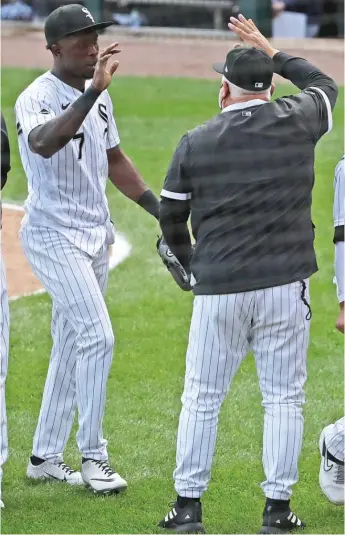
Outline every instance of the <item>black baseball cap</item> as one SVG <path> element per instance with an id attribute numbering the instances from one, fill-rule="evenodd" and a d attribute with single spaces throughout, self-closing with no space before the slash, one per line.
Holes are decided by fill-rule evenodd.
<path id="1" fill-rule="evenodd" d="M 44 30 L 48 48 L 65 36 L 71 35 L 77 32 L 91 28 L 97 30 L 102 29 L 114 24 L 112 21 L 102 22 L 97 23 L 88 9 L 80 4 L 72 4 L 68 5 L 62 6 L 55 10 L 47 17 Z"/>
<path id="2" fill-rule="evenodd" d="M 268 89 L 271 85 L 274 72 L 274 65 L 272 59 L 262 50 L 254 48 L 242 47 L 238 47 L 231 50 L 227 55 L 225 63 L 217 63 L 213 65 L 213 69 L 224 76 L 227 80 L 240 88 L 255 92 L 261 92 Z"/>

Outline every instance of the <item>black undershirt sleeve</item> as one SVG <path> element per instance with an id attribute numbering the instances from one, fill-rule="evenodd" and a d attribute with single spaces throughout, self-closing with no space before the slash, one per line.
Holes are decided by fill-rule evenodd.
<path id="1" fill-rule="evenodd" d="M 7 175 L 10 170 L 10 148 L 7 130 L 6 124 L 3 116 L 1 112 L 1 191 L 6 183 L 7 179 Z"/>
<path id="2" fill-rule="evenodd" d="M 160 224 L 163 235 L 170 249 L 180 262 L 188 274 L 190 273 L 190 261 L 192 249 L 190 235 L 187 223 L 190 213 L 190 205 L 189 201 L 185 201 L 170 199 L 162 197 L 160 205 Z"/>

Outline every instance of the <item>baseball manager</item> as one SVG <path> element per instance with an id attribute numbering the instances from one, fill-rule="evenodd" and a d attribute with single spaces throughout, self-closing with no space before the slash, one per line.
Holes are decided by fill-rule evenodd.
<path id="1" fill-rule="evenodd" d="M 222 113 L 184 135 L 174 155 L 161 193 L 160 222 L 167 244 L 192 278 L 195 296 L 186 361 L 186 374 L 178 432 L 176 466 L 174 477 L 177 501 L 160 523 L 161 527 L 184 533 L 203 532 L 201 498 L 209 485 L 220 408 L 238 368 L 249 351 L 254 352 L 264 408 L 263 463 L 265 478 L 262 487 L 266 500 L 260 533 L 285 533 L 306 526 L 290 509 L 291 489 L 298 479 L 298 462 L 302 446 L 304 389 L 311 314 L 309 302 L 309 278 L 317 269 L 314 247 L 314 231 L 311 215 L 315 145 L 332 127 L 332 111 L 337 98 L 337 87 L 334 81 L 304 59 L 291 56 L 274 49 L 251 21 L 240 15 L 238 19 L 231 18 L 229 26 L 247 46 L 236 45 L 228 54 L 224 63 L 214 67 L 223 76 L 218 100 Z M 270 101 L 274 88 L 272 81 L 274 72 L 289 80 L 301 90 L 298 94 Z M 187 221 L 190 215 L 196 244 L 193 255 Z"/>

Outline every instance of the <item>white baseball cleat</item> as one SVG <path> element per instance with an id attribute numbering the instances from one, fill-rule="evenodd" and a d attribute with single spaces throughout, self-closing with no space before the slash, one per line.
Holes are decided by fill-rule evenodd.
<path id="1" fill-rule="evenodd" d="M 319 476 L 319 481 L 321 489 L 330 502 L 336 505 L 344 505 L 344 465 L 338 464 L 332 460 L 329 459 L 329 455 L 325 443 L 325 436 L 328 428 L 326 427 L 321 434 L 319 442 L 319 447 L 321 456 L 321 460 Z"/>
<path id="2" fill-rule="evenodd" d="M 0 508 L 4 508 L 5 507 L 4 503 L 0 498 Z"/>
<path id="3" fill-rule="evenodd" d="M 87 459 L 82 458 L 82 463 L 81 474 L 85 484 L 96 493 L 109 494 L 122 492 L 127 488 L 128 484 L 121 476 L 110 467 L 107 461 Z"/>
<path id="4" fill-rule="evenodd" d="M 64 481 L 71 485 L 83 485 L 84 483 L 80 473 L 76 471 L 67 465 L 62 461 L 56 464 L 46 460 L 42 460 L 40 464 L 34 465 L 30 459 L 27 469 L 27 477 L 31 479 L 40 480 L 53 480 Z"/>

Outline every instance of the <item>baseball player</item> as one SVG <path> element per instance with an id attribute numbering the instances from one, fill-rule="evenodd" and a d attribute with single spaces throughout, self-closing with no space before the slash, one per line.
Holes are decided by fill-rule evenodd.
<path id="1" fill-rule="evenodd" d="M 298 481 L 298 461 L 302 447 L 304 388 L 311 313 L 309 302 L 309 278 L 317 269 L 314 247 L 314 230 L 311 218 L 311 204 L 314 181 L 314 155 L 316 142 L 332 128 L 332 111 L 338 94 L 335 82 L 308 62 L 273 49 L 251 20 L 239 15 L 239 20 L 231 17 L 229 26 L 248 46 L 235 45 L 224 62 L 213 67 L 223 76 L 219 96 L 220 114 L 183 136 L 171 162 L 161 194 L 160 222 L 167 244 L 193 279 L 195 297 L 186 360 L 186 372 L 177 442 L 176 467 L 174 477 L 177 501 L 160 523 L 161 527 L 181 533 L 203 533 L 201 498 L 208 487 L 216 440 L 219 411 L 237 370 L 250 349 L 255 356 L 264 409 L 263 464 L 266 478 L 262 485 L 266 501 L 260 533 L 285 533 L 306 526 L 290 508 L 291 487 Z M 274 71 L 293 82 L 302 92 L 270 102 L 274 87 L 272 80 Z M 193 255 L 187 222 L 190 214 L 195 244 Z"/>
<path id="2" fill-rule="evenodd" d="M 107 89 L 118 66 L 118 61 L 109 62 L 119 51 L 117 42 L 99 52 L 97 30 L 110 26 L 111 22 L 96 23 L 88 10 L 78 3 L 58 8 L 45 20 L 45 37 L 54 61 L 52 70 L 37 78 L 18 98 L 15 107 L 20 155 L 27 176 L 29 192 L 25 205 L 25 215 L 20 232 L 23 249 L 35 273 L 51 296 L 53 304 L 51 329 L 53 345 L 37 428 L 34 437 L 32 454 L 27 470 L 27 477 L 34 479 L 55 479 L 78 485 L 84 483 L 96 492 L 106 493 L 122 491 L 128 484 L 108 463 L 107 445 L 102 428 L 106 394 L 106 384 L 113 356 L 114 334 L 104 299 L 108 279 L 109 247 L 115 241 L 105 191 L 107 177 L 124 194 L 158 219 L 159 201 L 147 186 L 120 147 L 120 140 L 113 114 L 113 106 Z M 77 409 L 79 424 L 76 440 L 82 456 L 81 473 L 64 463 L 63 454 Z"/>
<path id="3" fill-rule="evenodd" d="M 1 273 L 1 282 L 0 291 L 1 299 L 0 322 L 0 334 L 1 338 L 0 345 L 0 403 L 1 407 L 0 414 L 0 423 L 1 427 L 0 438 L 0 508 L 4 507 L 4 503 L 1 499 L 2 479 L 2 466 L 8 458 L 8 443 L 7 424 L 5 394 L 5 387 L 8 365 L 9 337 L 9 311 L 7 289 L 6 277 L 4 261 L 2 256 L 2 252 L 0 249 Z M 6 124 L 2 112 L 1 114 L 1 191 L 6 184 L 8 172 L 10 171 L 10 148 Z M 2 208 L 0 199 L 0 223 L 2 218 Z"/>
<path id="4" fill-rule="evenodd" d="M 344 466 L 345 418 L 343 417 L 336 422 L 328 426 L 322 431 L 319 443 L 321 458 L 321 462 L 319 476 L 319 480 L 322 491 L 331 502 L 337 505 L 344 505 Z M 339 315 L 336 324 L 337 329 L 344 334 L 344 222 L 344 156 L 337 166 L 335 172 L 334 187 L 335 191 L 334 200 L 334 207 L 333 211 L 334 219 L 335 269 L 335 280 L 337 288 L 337 294 L 340 307 Z"/>

